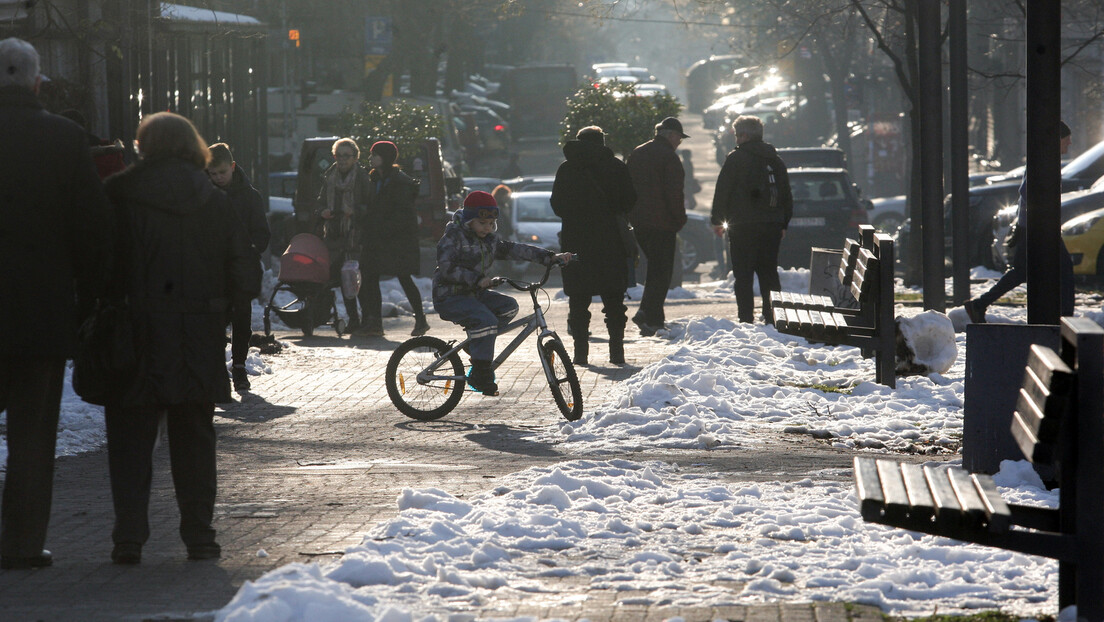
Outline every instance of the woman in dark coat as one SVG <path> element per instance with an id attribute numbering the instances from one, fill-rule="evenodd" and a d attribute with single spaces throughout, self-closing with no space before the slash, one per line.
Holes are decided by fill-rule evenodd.
<path id="1" fill-rule="evenodd" d="M 378 141 L 370 147 L 369 195 L 365 219 L 361 226 L 361 269 L 364 280 L 360 293 L 361 306 L 366 316 L 365 323 L 358 335 L 376 337 L 383 336 L 381 313 L 382 301 L 379 283 L 380 275 L 396 276 L 415 314 L 415 325 L 411 335 L 416 336 L 425 334 L 429 327 L 423 310 L 421 294 L 411 276 L 419 272 L 420 256 L 418 236 L 418 220 L 414 202 L 419 190 L 419 182 L 406 175 L 395 162 L 398 156 L 397 146 L 387 141 Z"/>
<path id="2" fill-rule="evenodd" d="M 331 280 L 340 281 L 342 267 L 346 260 L 359 259 L 361 251 L 361 235 L 359 229 L 363 221 L 368 199 L 369 187 L 368 171 L 359 164 L 360 148 L 352 138 L 341 138 L 332 145 L 332 153 L 336 161 L 324 172 L 322 186 L 317 200 L 316 221 L 330 254 L 331 270 Z M 348 321 L 347 330 L 351 333 L 361 327 L 361 317 L 357 309 L 357 297 L 343 299 Z M 362 309 L 365 315 L 369 314 L 369 309 Z"/>
<path id="3" fill-rule="evenodd" d="M 189 120 L 169 112 L 147 115 L 136 131 L 142 162 L 106 180 L 106 190 L 117 211 L 112 295 L 128 300 L 138 366 L 127 390 L 105 406 L 110 478 L 115 512 L 113 562 L 124 564 L 140 563 L 142 546 L 149 537 L 148 510 L 152 471 L 152 454 L 162 415 L 167 418 L 172 474 L 181 516 L 179 531 L 191 559 L 215 559 L 221 554 L 212 524 L 216 490 L 214 403 L 231 401 L 225 355 L 225 328 L 229 301 L 236 295 L 245 299 L 258 295 L 259 269 L 243 224 L 235 216 L 224 193 L 213 186 L 205 171 L 209 156 L 208 147 Z"/>
<path id="4" fill-rule="evenodd" d="M 598 126 L 590 126 L 579 131 L 575 140 L 568 141 L 563 148 L 566 161 L 561 164 L 556 174 L 551 197 L 552 210 L 562 219 L 561 244 L 563 251 L 577 254 L 580 260 L 563 268 L 564 290 L 569 299 L 569 327 L 574 340 L 574 364 L 588 364 L 589 306 L 593 296 L 601 296 L 609 338 L 610 363 L 624 364 L 623 340 L 626 318 L 625 294 L 628 284 L 626 261 L 633 249 L 624 247 L 620 230 L 625 224 L 617 216 L 626 214 L 634 205 L 636 196 L 627 166 L 604 145 L 604 134 Z"/>

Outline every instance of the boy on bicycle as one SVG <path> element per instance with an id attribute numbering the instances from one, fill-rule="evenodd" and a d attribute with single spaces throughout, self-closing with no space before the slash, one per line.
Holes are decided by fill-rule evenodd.
<path id="1" fill-rule="evenodd" d="M 571 253 L 557 254 L 539 247 L 509 241 L 498 237 L 496 233 L 499 210 L 494 198 L 488 192 L 474 191 L 465 198 L 463 208 L 456 211 L 437 247 L 437 265 L 433 279 L 433 299 L 436 310 L 441 318 L 463 326 L 471 339 L 469 350 L 472 366 L 468 376 L 468 385 L 485 395 L 498 395 L 498 389 L 492 367 L 495 339 L 499 329 L 509 323 L 520 308 L 514 298 L 489 290 L 495 283 L 488 274 L 495 259 L 523 260 L 547 266 L 555 261 L 570 262 Z"/>

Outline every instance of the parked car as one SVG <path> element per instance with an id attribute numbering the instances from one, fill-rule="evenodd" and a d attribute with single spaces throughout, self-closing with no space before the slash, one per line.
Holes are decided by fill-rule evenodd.
<path id="1" fill-rule="evenodd" d="M 857 225 L 867 223 L 870 202 L 861 198 L 848 172 L 840 168 L 801 168 L 790 171 L 789 175 L 794 201 L 794 213 L 780 248 L 779 263 L 780 267 L 808 267 L 812 247 L 839 248 L 846 237 L 855 235 Z"/>
<path id="2" fill-rule="evenodd" d="M 907 198 L 904 194 L 899 196 L 875 198 L 871 200 L 872 207 L 868 214 L 869 221 L 878 231 L 892 235 L 904 221 L 907 217 Z"/>
<path id="3" fill-rule="evenodd" d="M 841 149 L 828 147 L 801 147 L 797 148 L 777 148 L 778 155 L 786 165 L 787 169 L 804 168 L 847 168 L 846 158 L 845 154 Z"/>
<path id="4" fill-rule="evenodd" d="M 1104 276 L 1104 207 L 1079 215 L 1065 222 L 1061 229 L 1063 241 L 1071 256 L 1075 275 L 1096 276 Z"/>
<path id="5" fill-rule="evenodd" d="M 1059 220 L 1063 223 L 1088 212 L 1104 207 L 1104 177 L 1100 177 L 1089 189 L 1063 193 L 1061 197 L 1060 213 Z M 992 252 L 994 267 L 1002 270 L 1007 267 L 1010 251 L 1005 243 L 1012 226 L 1016 223 L 1018 214 L 1018 204 L 1013 204 L 1000 210 L 993 218 Z"/>
<path id="6" fill-rule="evenodd" d="M 297 184 L 297 171 L 282 171 L 280 172 L 271 172 L 268 177 L 269 191 L 269 196 L 292 198 L 294 197 Z"/>
<path id="7" fill-rule="evenodd" d="M 462 192 L 465 196 L 471 192 L 476 191 L 484 191 L 490 193 L 496 187 L 502 183 L 502 180 L 492 177 L 463 177 L 463 187 L 466 188 Z"/>
<path id="8" fill-rule="evenodd" d="M 558 252 L 560 248 L 559 234 L 561 227 L 561 219 L 553 211 L 550 201 L 551 191 L 547 190 L 514 192 L 511 196 L 512 205 L 508 216 L 511 220 L 510 226 L 516 241 L 537 246 Z"/>
<path id="9" fill-rule="evenodd" d="M 512 192 L 542 190 L 551 191 L 555 179 L 555 175 L 539 175 L 535 176 L 525 176 L 505 179 L 500 182 L 509 187 Z"/>

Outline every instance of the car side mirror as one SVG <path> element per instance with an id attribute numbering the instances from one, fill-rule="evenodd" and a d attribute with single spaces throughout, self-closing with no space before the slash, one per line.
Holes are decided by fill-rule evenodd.
<path id="1" fill-rule="evenodd" d="M 464 193 L 464 180 L 460 177 L 449 177 L 445 179 L 446 192 L 451 195 Z"/>
<path id="2" fill-rule="evenodd" d="M 874 210 L 874 206 L 871 200 L 867 199 L 862 199 L 861 202 L 862 206 L 868 211 Z"/>

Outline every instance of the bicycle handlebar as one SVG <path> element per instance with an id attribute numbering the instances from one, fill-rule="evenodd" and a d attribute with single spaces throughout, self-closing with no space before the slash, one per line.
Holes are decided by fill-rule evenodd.
<path id="1" fill-rule="evenodd" d="M 564 267 L 568 262 L 560 259 L 555 259 L 546 266 L 545 272 L 539 282 L 524 282 L 500 276 L 492 278 L 491 289 L 505 283 L 520 291 L 530 291 L 543 287 L 548 280 L 553 267 Z M 573 260 L 578 261 L 578 259 Z"/>

